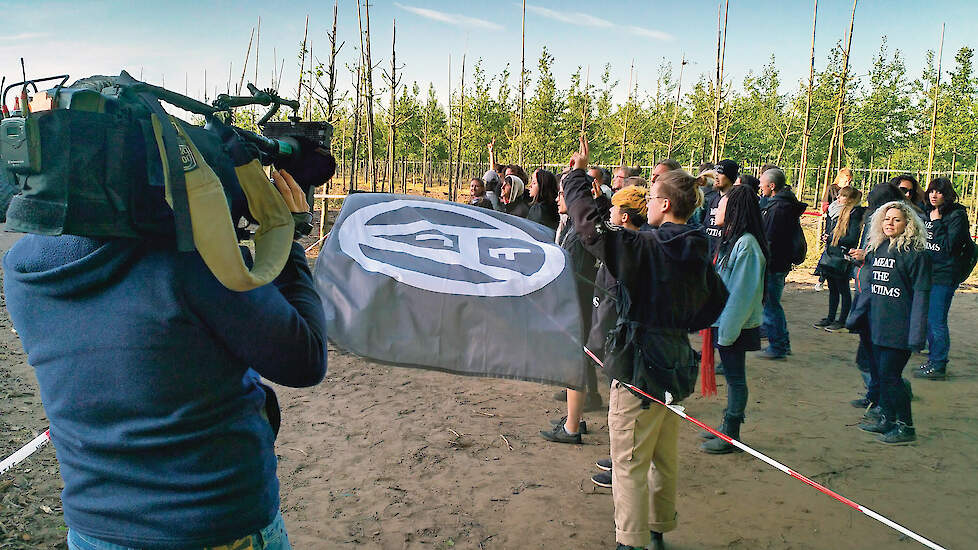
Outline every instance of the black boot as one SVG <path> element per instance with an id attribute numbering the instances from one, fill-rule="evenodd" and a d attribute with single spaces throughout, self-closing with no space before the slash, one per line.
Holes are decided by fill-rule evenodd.
<path id="1" fill-rule="evenodd" d="M 717 430 L 722 433 L 726 433 L 726 409 L 724 409 L 722 416 L 721 422 Z M 711 440 L 717 438 L 713 433 L 706 430 L 702 430 L 699 435 L 702 439 Z"/>
<path id="2" fill-rule="evenodd" d="M 913 426 L 898 421 L 891 430 L 879 436 L 877 440 L 882 443 L 889 445 L 906 445 L 911 443 L 916 440 L 915 430 Z"/>
<path id="3" fill-rule="evenodd" d="M 889 419 L 886 414 L 881 412 L 878 421 L 874 422 L 872 420 L 858 425 L 858 429 L 871 433 L 886 434 L 894 428 L 894 422 Z"/>
<path id="4" fill-rule="evenodd" d="M 946 367 L 937 367 L 933 365 L 927 364 L 925 368 L 914 371 L 913 376 L 917 378 L 933 380 L 947 380 Z"/>
<path id="5" fill-rule="evenodd" d="M 741 449 L 727 442 L 721 438 L 716 437 L 701 444 L 701 450 L 711 454 L 727 454 L 735 452 L 741 452 Z M 734 417 L 729 415 L 725 415 L 723 433 L 733 439 L 740 440 L 740 426 L 743 421 L 743 417 Z"/>

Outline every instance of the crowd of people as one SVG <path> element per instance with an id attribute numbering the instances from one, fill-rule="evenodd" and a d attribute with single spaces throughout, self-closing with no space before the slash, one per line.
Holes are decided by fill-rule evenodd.
<path id="1" fill-rule="evenodd" d="M 695 177 L 670 158 L 656 162 L 647 181 L 639 168 L 622 165 L 613 170 L 588 165 L 587 144 L 583 137 L 580 150 L 558 177 L 542 168 L 534 171 L 528 191 L 523 192 L 520 166 L 494 164 L 482 179 L 473 179 L 471 204 L 519 215 L 555 229 L 557 243 L 567 251 L 577 276 L 577 298 L 585 325 L 580 339 L 600 359 L 615 353 L 612 332 L 627 322 L 681 328 L 687 346 L 689 332 L 706 327 L 720 358 L 715 370 L 725 376 L 727 400 L 718 430 L 738 441 L 748 402 L 747 359 L 786 360 L 792 353 L 787 317 L 781 302 L 787 274 L 806 259 L 809 246 L 800 222 L 808 206 L 796 197 L 780 167 L 765 164 L 755 176 L 744 173 L 734 159 L 701 164 Z M 876 434 L 881 444 L 904 445 L 917 440 L 910 407 L 911 383 L 902 374 L 913 352 L 929 348 L 928 361 L 914 369 L 914 378 L 946 380 L 949 345 L 947 316 L 956 289 L 974 267 L 976 255 L 966 211 L 948 178 L 935 178 L 925 189 L 907 173 L 871 187 L 863 206 L 863 193 L 853 185 L 853 171 L 844 167 L 822 197 L 823 228 L 816 274 L 829 291 L 827 315 L 811 323 L 818 330 L 859 334 L 855 357 L 865 394 L 850 404 L 864 410 L 862 430 Z M 611 457 L 598 460 L 594 484 L 613 489 L 618 548 L 664 548 L 662 533 L 675 527 L 676 417 L 633 390 L 631 373 L 606 373 L 612 385 L 608 407 Z M 567 403 L 567 414 L 539 433 L 551 442 L 579 444 L 588 428 L 582 414 L 603 409 L 594 360 L 584 354 L 587 388 L 559 391 L 554 398 Z M 700 448 L 710 454 L 727 454 L 740 449 L 706 430 Z M 697 282 L 694 299 L 675 286 L 678 274 Z M 689 256 L 702 244 L 701 257 L 682 256 L 680 242 Z M 704 271 L 718 279 L 715 289 Z"/>

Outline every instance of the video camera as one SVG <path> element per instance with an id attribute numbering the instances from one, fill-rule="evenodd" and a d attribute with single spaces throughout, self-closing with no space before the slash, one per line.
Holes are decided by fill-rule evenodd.
<path id="1" fill-rule="evenodd" d="M 189 230 L 184 174 L 194 163 L 193 150 L 220 180 L 239 239 L 249 237 L 240 228 L 256 221 L 239 180 L 241 167 L 253 159 L 264 165 L 287 170 L 306 193 L 311 205 L 314 190 L 334 176 L 336 160 L 328 151 L 333 129 L 327 122 L 301 122 L 297 114 L 299 102 L 280 98 L 273 89 L 261 90 L 248 83 L 249 96 L 219 95 L 210 105 L 166 89 L 138 81 L 124 71 L 118 77 L 92 76 L 66 86 L 68 75 L 20 81 L 2 88 L 3 113 L 0 122 L 0 172 L 0 183 L 17 191 L 6 210 L 7 230 L 52 235 L 71 234 L 95 237 L 150 238 L 175 235 L 181 251 L 194 249 Z M 251 105 L 271 106 L 258 125 L 263 136 L 232 125 L 232 109 Z M 204 117 L 204 128 L 168 115 L 160 101 Z M 283 105 L 294 110 L 288 121 L 269 121 Z M 19 88 L 13 110 L 7 111 L 8 92 Z M 38 84 L 56 81 L 55 87 L 44 90 Z"/>

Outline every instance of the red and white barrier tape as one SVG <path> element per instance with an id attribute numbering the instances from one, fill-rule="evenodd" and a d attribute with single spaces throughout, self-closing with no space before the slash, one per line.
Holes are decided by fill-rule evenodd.
<path id="1" fill-rule="evenodd" d="M 775 460 L 713 428 L 686 413 L 683 407 L 662 401 L 632 385 L 618 381 L 633 391 L 665 407 L 676 414 L 734 446 L 748 453 L 775 468 L 829 496 L 838 501 L 888 526 L 934 550 L 946 550 L 945 548 L 864 506 L 857 503 L 825 487 Z M 0 475 L 31 455 L 50 440 L 50 430 L 46 431 L 7 458 L 0 462 Z M 603 362 L 594 355 L 588 348 L 584 346 L 583 351 L 603 369 Z"/>
<path id="2" fill-rule="evenodd" d="M 2 474 L 31 455 L 44 445 L 50 440 L 50 430 L 47 430 L 35 438 L 29 443 L 5 459 L 0 464 L 0 474 Z"/>
<path id="3" fill-rule="evenodd" d="M 668 404 L 652 396 L 635 386 L 619 381 L 623 385 L 641 395 L 665 407 L 683 418 L 704 429 L 732 445 L 748 453 L 775 468 L 856 510 L 888 526 L 934 550 L 946 550 L 945 548 L 885 517 L 833 491 L 797 472 L 781 463 L 726 435 L 697 419 L 686 414 L 684 408 L 678 405 Z M 596 357 L 588 348 L 584 346 L 585 353 L 600 366 L 604 368 L 603 362 Z M 667 401 L 672 398 L 667 394 Z"/>

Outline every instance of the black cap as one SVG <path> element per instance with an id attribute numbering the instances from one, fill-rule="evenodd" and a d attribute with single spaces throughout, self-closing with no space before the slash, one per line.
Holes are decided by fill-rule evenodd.
<path id="1" fill-rule="evenodd" d="M 739 166 L 735 161 L 728 159 L 724 159 L 717 163 L 714 169 L 717 174 L 721 174 L 727 177 L 732 182 L 736 182 L 739 175 Z"/>

